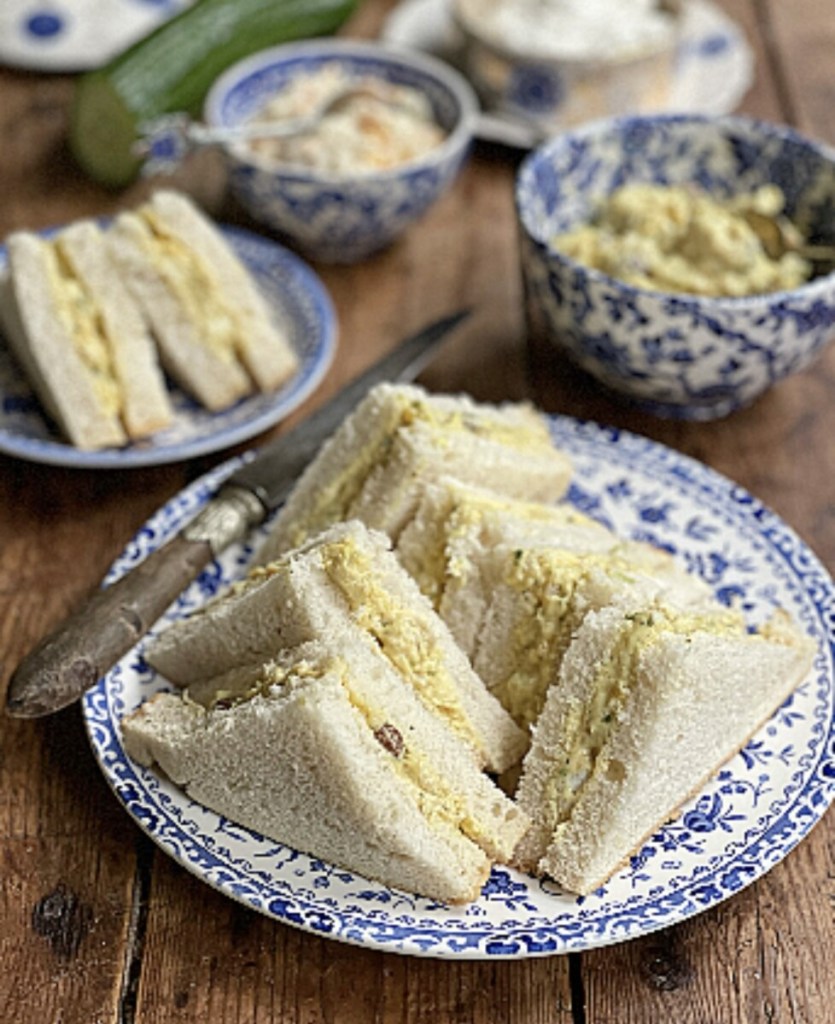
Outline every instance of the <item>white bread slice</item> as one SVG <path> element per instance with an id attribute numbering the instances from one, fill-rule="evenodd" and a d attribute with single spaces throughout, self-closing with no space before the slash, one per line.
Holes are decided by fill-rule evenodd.
<path id="1" fill-rule="evenodd" d="M 173 410 L 157 357 L 156 347 L 148 331 L 141 313 L 114 269 L 101 229 L 91 221 L 82 221 L 69 226 L 56 237 L 55 244 L 80 281 L 95 300 L 102 329 L 108 341 L 114 374 L 118 382 L 121 394 L 121 418 L 128 436 L 134 441 L 169 426 L 173 419 Z"/>
<path id="2" fill-rule="evenodd" d="M 223 409 L 254 390 L 269 391 L 282 385 L 296 369 L 299 362 L 283 331 L 249 273 L 218 230 L 186 196 L 173 192 L 156 192 L 147 204 L 116 218 L 108 233 L 112 256 L 153 330 L 165 365 L 172 377 L 211 411 Z"/>
<path id="3" fill-rule="evenodd" d="M 709 621 L 683 618 L 676 610 L 623 605 L 589 612 L 563 660 L 559 683 L 551 688 L 524 765 L 516 800 L 535 822 L 517 850 L 515 860 L 523 869 L 549 875 L 569 891 L 585 894 L 597 889 L 747 741 L 809 673 L 815 646 L 779 615 L 757 635 L 721 627 L 714 632 Z"/>
<path id="4" fill-rule="evenodd" d="M 447 477 L 442 477 L 426 486 L 415 514 L 398 539 L 395 553 L 445 620 L 457 642 L 469 657 L 473 656 L 494 591 L 503 584 L 508 561 L 513 562 L 517 551 L 534 545 L 558 547 L 581 552 L 608 551 L 619 542 L 612 532 L 567 504 L 551 505 L 517 499 Z"/>
<path id="5" fill-rule="evenodd" d="M 490 487 L 502 493 L 546 501 L 557 501 L 567 488 L 571 470 L 569 458 L 554 447 L 545 418 L 527 404 L 483 405 L 464 395 L 431 395 L 415 385 L 382 384 L 373 389 L 326 443 L 303 474 L 280 513 L 258 559 L 268 562 L 335 522 L 356 517 L 395 539 L 414 513 L 426 484 L 443 474 L 474 483 L 489 481 Z"/>
<path id="6" fill-rule="evenodd" d="M 348 642 L 340 645 L 308 644 L 249 675 L 242 690 L 228 690 L 229 677 L 218 679 L 219 693 L 203 686 L 201 696 L 206 706 L 173 694 L 160 694 L 121 723 L 126 751 L 144 765 L 156 763 L 193 798 L 237 822 L 291 846 L 397 888 L 453 903 L 476 899 L 493 859 L 507 860 L 528 821 L 473 763 L 468 753 L 422 705 L 385 662 L 370 657 L 365 647 Z"/>
<path id="7" fill-rule="evenodd" d="M 93 222 L 80 222 L 49 239 L 21 231 L 7 238 L 8 268 L 3 280 L 0 307 L 6 337 L 43 405 L 70 442 L 83 450 L 124 445 L 129 439 L 139 439 L 170 423 L 172 412 L 161 373 L 156 363 L 155 349 L 137 307 L 110 269 L 101 231 Z"/>
<path id="8" fill-rule="evenodd" d="M 521 727 L 528 728 L 541 712 L 549 687 L 558 677 L 562 657 L 588 611 L 625 600 L 664 601 L 681 610 L 703 611 L 743 627 L 742 615 L 719 604 L 705 581 L 683 569 L 668 553 L 644 543 L 622 540 L 609 533 L 612 544 L 606 550 L 598 533 L 589 533 L 589 550 L 583 550 L 582 531 L 576 530 L 564 538 L 556 531 L 551 544 L 510 549 L 502 544 L 494 548 L 487 559 L 493 582 L 490 598 L 471 657 L 473 667 Z M 447 622 L 461 615 L 455 604 L 460 604 L 467 593 L 453 593 L 441 609 Z"/>
<path id="9" fill-rule="evenodd" d="M 527 738 L 482 683 L 442 622 L 390 549 L 388 538 L 353 521 L 336 525 L 277 562 L 253 570 L 247 578 L 191 616 L 165 630 L 148 649 L 147 658 L 156 669 L 177 685 L 187 686 L 209 676 L 274 657 L 276 652 L 315 639 L 324 640 L 347 633 L 359 637 L 378 657 L 391 663 L 412 685 L 424 703 L 472 746 L 475 758 L 497 772 L 519 761 L 527 745 Z"/>

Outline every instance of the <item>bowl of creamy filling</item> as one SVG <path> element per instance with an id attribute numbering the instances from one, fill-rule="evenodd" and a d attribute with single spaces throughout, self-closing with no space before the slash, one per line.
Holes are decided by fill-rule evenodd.
<path id="1" fill-rule="evenodd" d="M 474 92 L 462 75 L 434 58 L 375 43 L 329 39 L 275 47 L 254 55 L 227 69 L 208 93 L 203 114 L 209 126 L 263 128 L 263 133 L 225 145 L 232 191 L 249 213 L 310 257 L 325 262 L 355 262 L 385 247 L 425 213 L 452 184 L 469 153 L 478 106 Z"/>
<path id="2" fill-rule="evenodd" d="M 679 0 L 452 0 L 452 13 L 463 40 L 462 62 L 466 73 L 486 107 L 531 125 L 544 135 L 592 120 L 625 113 L 645 113 L 663 110 L 669 102 L 681 21 Z"/>
<path id="3" fill-rule="evenodd" d="M 531 322 L 554 343 L 555 358 L 568 357 L 609 389 L 664 417 L 704 420 L 719 418 L 750 404 L 773 385 L 810 365 L 835 332 L 835 151 L 784 126 L 734 116 L 658 115 L 609 119 L 560 135 L 533 152 L 518 170 L 516 189 L 522 267 Z"/>

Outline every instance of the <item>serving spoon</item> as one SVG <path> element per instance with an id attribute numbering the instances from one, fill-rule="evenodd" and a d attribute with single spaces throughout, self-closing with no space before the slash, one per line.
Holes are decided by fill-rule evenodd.
<path id="1" fill-rule="evenodd" d="M 781 216 L 771 216 L 755 210 L 744 210 L 743 215 L 748 224 L 759 238 L 767 255 L 772 259 L 776 260 L 789 253 L 795 253 L 813 264 L 823 264 L 835 268 L 835 245 L 807 243 L 798 229 L 788 218 Z"/>

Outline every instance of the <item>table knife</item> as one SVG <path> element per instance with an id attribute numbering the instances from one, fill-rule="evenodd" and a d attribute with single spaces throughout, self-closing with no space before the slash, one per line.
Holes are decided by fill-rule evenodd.
<path id="1" fill-rule="evenodd" d="M 443 340 L 469 313 L 463 310 L 437 322 L 408 339 L 350 383 L 328 403 L 288 433 L 263 446 L 219 487 L 203 508 L 183 530 L 114 583 L 98 590 L 74 613 L 26 655 L 10 678 L 5 712 L 15 717 L 32 718 L 51 714 L 74 702 L 140 640 L 164 611 L 211 560 L 232 543 L 241 539 L 284 501 L 293 485 L 323 443 L 373 386 L 384 381 L 412 381 L 426 366 Z"/>

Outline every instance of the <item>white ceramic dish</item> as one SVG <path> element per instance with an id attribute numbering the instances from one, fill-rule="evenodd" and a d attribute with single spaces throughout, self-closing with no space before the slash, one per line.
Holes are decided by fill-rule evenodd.
<path id="1" fill-rule="evenodd" d="M 305 400 L 322 380 L 333 359 L 337 341 L 337 319 L 330 298 L 318 276 L 296 256 L 273 241 L 236 228 L 223 227 L 227 237 L 264 292 L 277 318 L 283 323 L 301 363 L 296 374 L 279 390 L 246 398 L 224 412 L 212 413 L 202 408 L 177 388 L 170 389 L 175 408 L 174 425 L 142 442 L 115 449 L 82 452 L 65 441 L 46 420 L 29 385 L 0 338 L 0 452 L 36 462 L 77 468 L 122 469 L 180 461 L 220 450 L 249 439 L 279 422 Z M 0 246 L 0 271 L 5 263 L 5 249 Z"/>
<path id="2" fill-rule="evenodd" d="M 279 921 L 325 936 L 373 948 L 407 954 L 469 959 L 520 958 L 591 948 L 633 938 L 676 923 L 717 904 L 757 879 L 787 855 L 824 813 L 835 791 L 835 756 L 833 729 L 833 641 L 835 637 L 835 587 L 821 564 L 788 527 L 742 489 L 702 465 L 640 437 L 564 418 L 553 419 L 554 440 L 572 454 L 577 472 L 568 500 L 624 534 L 662 544 L 708 581 L 722 599 L 738 599 L 752 623 L 761 622 L 778 603 L 819 643 L 811 677 L 675 820 L 656 834 L 604 888 L 583 900 L 561 894 L 550 884 L 502 867 L 495 868 L 477 903 L 455 909 L 387 888 L 256 835 L 190 801 L 174 786 L 130 761 L 121 748 L 120 719 L 163 685 L 136 649 L 83 698 L 83 713 L 94 753 L 109 784 L 134 820 L 175 860 L 219 891 Z M 157 548 L 192 516 L 235 463 L 231 461 L 190 486 L 155 515 L 112 568 L 111 581 Z M 229 550 L 184 593 L 157 628 L 205 603 L 221 586 L 243 574 L 252 548 L 241 545 Z"/>
<path id="3" fill-rule="evenodd" d="M 191 4 L 194 0 L 2 0 L 0 7 L 0 63 L 33 70 L 52 72 L 72 72 L 83 71 L 100 66 L 154 29 L 160 23 Z"/>
<path id="4" fill-rule="evenodd" d="M 682 34 L 671 93 L 667 107 L 668 111 L 724 115 L 734 110 L 752 82 L 754 63 L 753 53 L 740 27 L 710 0 L 687 0 L 683 17 Z M 390 43 L 422 50 L 443 58 L 458 68 L 461 62 L 461 41 L 450 14 L 447 0 L 403 0 L 389 16 L 383 27 L 382 38 Z M 477 135 L 484 140 L 524 149 L 533 147 L 541 141 L 541 135 L 525 123 L 486 111 L 480 117 L 477 127 Z"/>

